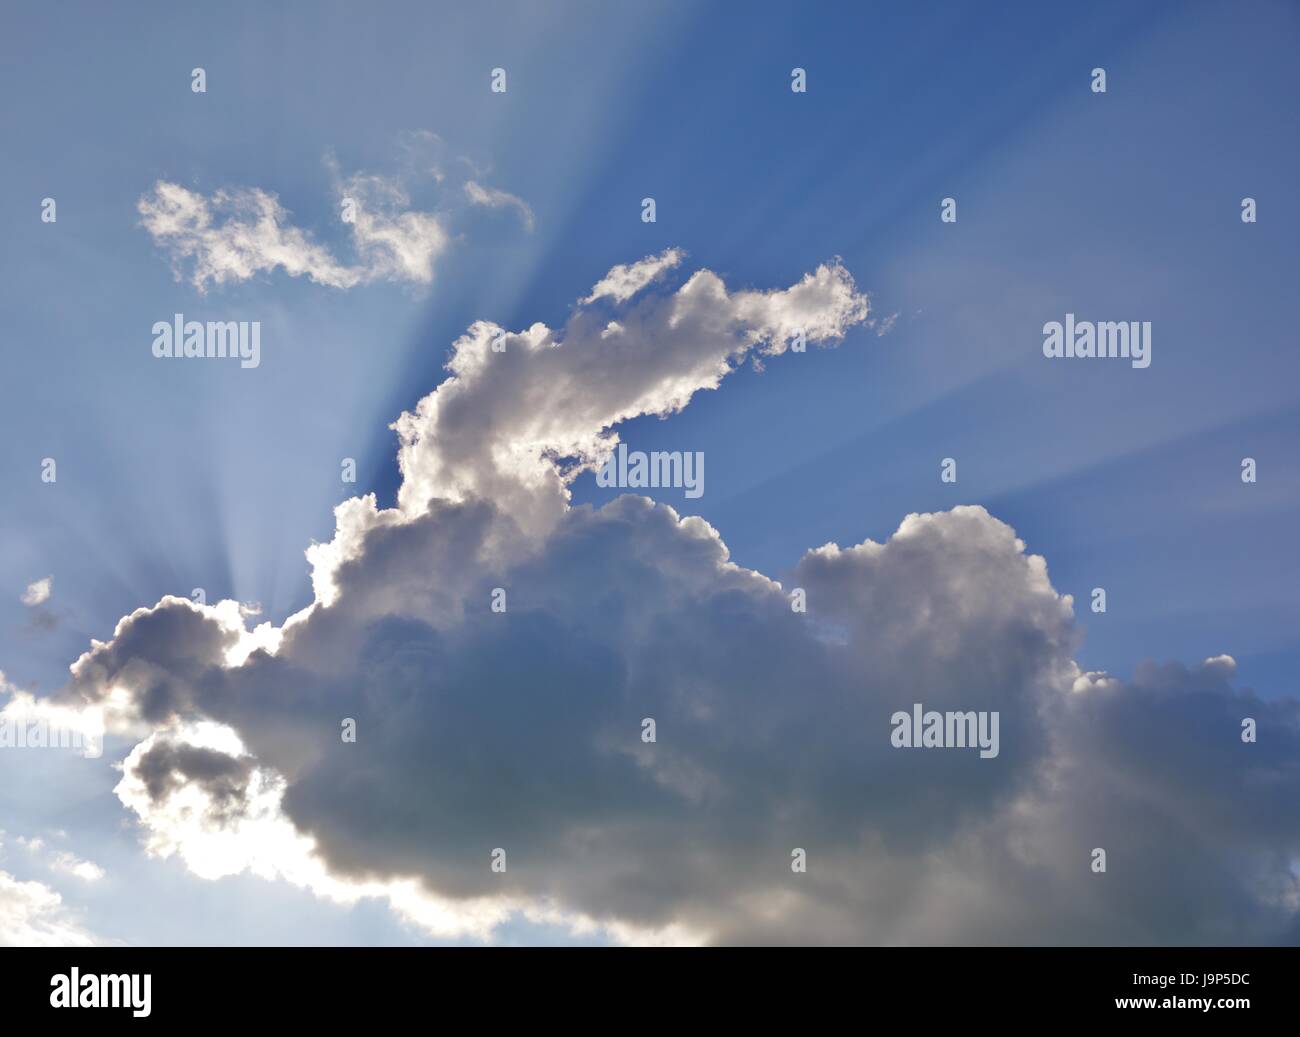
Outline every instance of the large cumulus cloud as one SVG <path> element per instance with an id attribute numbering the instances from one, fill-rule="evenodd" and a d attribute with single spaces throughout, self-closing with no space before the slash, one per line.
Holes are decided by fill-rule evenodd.
<path id="1" fill-rule="evenodd" d="M 394 509 L 360 497 L 339 507 L 334 540 L 310 549 L 317 600 L 281 627 L 258 626 L 232 601 L 206 608 L 173 597 L 131 615 L 76 663 L 64 700 L 103 706 L 120 729 L 139 733 L 118 791 L 157 853 L 176 853 L 208 877 L 246 869 L 300 883 L 338 900 L 380 895 L 429 932 L 487 935 L 512 914 L 605 929 L 621 940 L 859 942 L 1282 941 L 1297 937 L 1300 724 L 1295 700 L 1263 701 L 1233 687 L 1231 659 L 1140 670 L 1130 681 L 1078 670 L 1072 605 L 1009 527 L 977 506 L 905 518 L 887 542 L 810 550 L 786 586 L 730 562 L 723 538 L 705 522 L 630 494 L 598 509 L 570 505 L 567 484 L 609 454 L 620 422 L 642 414 L 671 415 L 753 354 L 779 355 L 797 332 L 831 345 L 867 317 L 867 301 L 836 261 L 782 291 L 731 290 L 705 269 L 668 288 L 685 256 L 673 250 L 614 270 L 575 306 L 563 329 L 474 326 L 454 345 L 447 380 L 396 423 L 403 483 Z M 917 702 L 933 708 L 1000 712 L 1000 754 L 893 749 L 889 717 Z M 1258 721 L 1258 743 L 1239 740 L 1243 716 Z M 1092 848 L 1107 849 L 1107 873 L 1090 871 Z M 340 740 L 342 718 L 357 721 L 356 743 Z M 807 873 L 790 870 L 793 848 L 807 851 Z M 488 867 L 496 847 L 508 852 L 504 874 Z M 507 591 L 506 612 L 489 608 L 494 587 Z M 807 612 L 791 609 L 792 587 L 805 591 Z M 655 719 L 657 741 L 641 741 L 643 719 Z"/>

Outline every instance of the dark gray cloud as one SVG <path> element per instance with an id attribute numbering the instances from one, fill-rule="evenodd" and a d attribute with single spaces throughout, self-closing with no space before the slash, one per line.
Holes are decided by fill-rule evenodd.
<path id="1" fill-rule="evenodd" d="M 418 875 L 438 896 L 546 899 L 574 912 L 654 930 L 673 924 L 722 941 L 1268 941 L 1294 938 L 1300 742 L 1294 701 L 1268 703 L 1232 689 L 1229 663 L 1144 669 L 1128 682 L 1078 675 L 1069 659 L 1075 636 L 1070 610 L 1008 528 L 977 508 L 911 519 L 889 543 L 808 555 L 796 575 L 811 604 L 807 616 L 792 613 L 786 593 L 760 576 L 730 566 L 718 537 L 641 498 L 623 497 L 600 510 L 571 509 L 538 555 L 477 585 L 466 578 L 459 620 L 434 604 L 402 614 L 348 614 L 353 575 L 362 601 L 362 570 L 342 574 L 340 599 L 293 629 L 275 656 L 258 651 L 239 669 L 224 667 L 220 651 L 184 653 L 147 642 L 182 630 L 196 644 L 220 645 L 222 632 L 178 598 L 130 621 L 105 657 L 130 644 L 129 663 L 102 673 L 152 709 L 164 685 L 177 712 L 232 725 L 259 763 L 288 777 L 282 808 L 298 829 L 315 837 L 333 873 L 358 879 Z M 898 751 L 889 745 L 889 715 L 917 700 L 932 708 L 1001 711 L 1001 751 L 995 760 L 960 751 Z M 207 787 L 225 811 L 249 764 L 207 751 L 190 759 L 153 748 L 137 768 Z M 376 566 L 393 549 L 414 565 L 459 535 L 458 523 L 491 508 L 435 508 L 397 537 L 376 532 Z M 494 615 L 488 605 L 493 579 L 508 588 L 508 612 Z M 1255 717 L 1263 735 L 1255 745 L 1240 742 L 1241 717 Z M 510 857 L 506 876 L 488 871 L 488 853 L 500 845 Z M 808 850 L 809 873 L 790 872 L 791 848 Z M 357 719 L 357 744 L 339 741 L 339 720 Z M 640 742 L 640 721 L 656 718 L 658 742 Z M 1107 850 L 1107 873 L 1090 872 L 1091 849 Z"/>
<path id="2" fill-rule="evenodd" d="M 493 383 L 483 329 L 469 338 L 449 380 L 402 421 L 404 504 L 384 512 L 364 498 L 340 507 L 336 540 L 314 551 L 319 600 L 279 630 L 251 636 L 233 603 L 205 609 L 175 597 L 135 613 L 78 662 L 65 697 L 109 703 L 156 734 L 128 760 L 127 777 L 148 795 L 122 794 L 153 833 L 179 841 L 172 797 L 196 789 L 212 803 L 206 822 L 217 829 L 263 809 L 267 789 L 295 831 L 309 837 L 333 882 L 373 883 L 415 878 L 440 905 L 535 905 L 606 924 L 626 939 L 654 933 L 721 942 L 1283 942 L 1296 940 L 1300 835 L 1300 703 L 1262 700 L 1234 688 L 1231 660 L 1140 669 L 1129 681 L 1078 671 L 1073 608 L 1010 528 L 977 506 L 906 518 L 887 543 L 809 551 L 786 588 L 729 562 L 723 539 L 704 522 L 630 495 L 597 509 L 569 506 L 555 455 L 596 463 L 611 415 L 672 410 L 720 375 L 679 342 L 681 359 L 602 367 L 581 413 L 524 414 L 502 403 L 523 390 L 521 370 Z M 729 331 L 742 344 L 789 325 L 790 298 L 733 295 L 698 274 L 666 302 L 633 303 L 644 343 L 761 314 L 752 332 Z M 928 709 L 999 712 L 1000 752 L 892 748 L 890 716 L 919 702 Z M 532 331 L 528 369 L 575 392 L 586 351 L 605 349 L 581 306 L 554 363 L 541 354 L 550 330 Z M 840 272 L 821 277 L 825 338 L 866 315 Z M 209 720 L 235 731 L 242 748 L 185 742 L 184 726 Z M 1257 720 L 1259 741 L 1242 743 L 1241 719 Z M 507 849 L 508 871 L 488 869 L 493 848 Z M 807 851 L 807 874 L 790 870 L 793 848 Z M 340 740 L 342 718 L 357 721 L 356 743 Z M 808 612 L 791 610 L 792 586 L 807 593 Z M 1089 868 L 1095 847 L 1108 853 L 1104 875 Z M 506 589 L 507 611 L 491 611 L 493 588 Z M 640 740 L 645 717 L 656 720 L 657 742 Z"/>
<path id="3" fill-rule="evenodd" d="M 241 813 L 248 791 L 248 781 L 254 762 L 246 757 L 238 757 L 216 750 L 163 740 L 156 742 L 141 755 L 135 764 L 133 772 L 143 783 L 152 800 L 164 800 L 186 785 L 196 786 L 203 791 L 219 815 Z"/>

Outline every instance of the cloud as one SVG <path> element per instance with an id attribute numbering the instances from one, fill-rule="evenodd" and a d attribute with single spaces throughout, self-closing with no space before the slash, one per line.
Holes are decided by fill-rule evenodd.
<path id="1" fill-rule="evenodd" d="M 64 907 L 60 895 L 48 886 L 34 881 L 20 881 L 10 873 L 0 870 L 0 946 L 19 947 L 44 946 L 94 946 L 98 941 Z"/>
<path id="2" fill-rule="evenodd" d="M 289 215 L 274 194 L 255 188 L 217 191 L 209 198 L 174 183 L 160 180 L 137 202 L 142 224 L 155 243 L 169 252 L 178 281 L 185 261 L 191 263 L 190 282 L 201 292 L 210 284 L 245 281 L 261 273 L 281 269 L 292 277 L 305 276 L 318 283 L 337 288 L 351 288 L 366 278 L 366 269 L 342 265 L 327 248 L 315 242 L 309 233 L 288 223 Z"/>
<path id="3" fill-rule="evenodd" d="M 333 176 L 339 215 L 350 236 L 355 259 L 346 262 L 308 230 L 296 226 L 277 194 L 255 187 L 221 189 L 208 196 L 161 179 L 137 201 L 141 223 L 156 245 L 168 254 L 177 280 L 187 279 L 202 293 L 210 286 L 237 283 L 278 271 L 341 290 L 381 281 L 425 286 L 433 282 L 436 263 L 453 240 L 449 224 L 455 208 L 440 212 L 413 209 L 407 185 L 415 180 L 445 180 L 422 156 L 440 143 L 433 135 L 408 134 L 402 138 L 403 171 L 395 175 L 358 174 L 342 178 L 333 159 L 326 159 Z M 514 195 L 470 181 L 463 185 L 468 204 L 515 207 L 531 231 L 533 214 L 527 203 Z"/>
<path id="4" fill-rule="evenodd" d="M 483 186 L 470 179 L 464 186 L 466 195 L 472 204 L 492 208 L 513 208 L 518 214 L 526 229 L 531 232 L 535 226 L 534 214 L 530 206 L 519 197 L 503 190 Z"/>
<path id="5" fill-rule="evenodd" d="M 748 359 L 783 354 L 794 330 L 831 345 L 867 318 L 867 303 L 839 262 L 827 263 L 784 290 L 730 290 L 707 269 L 648 293 L 682 258 L 673 250 L 611 272 L 557 330 L 538 323 L 514 333 L 480 321 L 453 345 L 446 381 L 396 422 L 403 480 L 396 508 L 379 509 L 373 495 L 338 506 L 334 540 L 309 549 L 317 600 L 278 628 L 250 629 L 235 602 L 204 607 L 173 596 L 131 614 L 76 662 L 63 702 L 102 705 L 118 729 L 144 734 L 125 762 L 117 796 L 139 819 L 151 852 L 178 855 L 205 878 L 245 871 L 293 882 L 339 900 L 380 897 L 429 933 L 488 937 L 509 917 L 543 919 L 630 942 L 1007 943 L 1293 942 L 1300 933 L 1295 857 L 1300 847 L 1300 704 L 1236 690 L 1231 659 L 1143 667 L 1128 680 L 1079 669 L 1073 602 L 1052 587 L 1045 561 L 981 506 L 907 516 L 888 540 L 809 550 L 785 586 L 732 562 L 722 536 L 704 520 L 629 494 L 599 508 L 571 506 L 568 485 L 610 454 L 621 421 L 676 412 Z M 1001 752 L 991 760 L 963 750 L 897 750 L 890 745 L 891 714 L 921 702 L 926 709 L 999 711 Z M 1242 718 L 1258 722 L 1258 743 L 1240 741 Z M 1095 847 L 1107 849 L 1108 871 L 1091 872 Z M 508 592 L 505 613 L 490 610 L 494 587 Z M 793 849 L 807 851 L 807 873 L 791 871 Z M 641 741 L 643 719 L 655 719 L 656 742 Z M 344 718 L 356 721 L 356 742 L 339 737 Z M 794 587 L 806 593 L 807 613 L 791 609 Z M 495 848 L 508 854 L 504 873 L 489 866 Z"/>
<path id="6" fill-rule="evenodd" d="M 892 331 L 896 324 L 900 314 L 896 312 L 879 321 L 876 327 L 876 333 L 878 337 L 882 337 Z"/>
<path id="7" fill-rule="evenodd" d="M 51 870 L 67 874 L 85 881 L 97 881 L 105 876 L 105 871 L 93 862 L 83 859 L 68 851 L 56 850 L 50 852 L 47 863 Z M 25 837 L 20 835 L 15 838 L 15 842 L 34 854 L 40 854 L 45 848 L 45 841 L 38 837 Z"/>
<path id="8" fill-rule="evenodd" d="M 494 929 L 516 915 L 540 924 L 565 924 L 583 933 L 595 930 L 595 923 L 565 914 L 545 904 L 495 895 L 451 900 L 430 892 L 416 877 L 377 879 L 334 875 L 318 851 L 316 839 L 298 830 L 282 810 L 284 778 L 255 764 L 232 729 L 206 721 L 158 732 L 139 744 L 124 762 L 123 778 L 115 790 L 123 804 L 134 811 L 145 827 L 147 851 L 164 858 L 177 855 L 195 875 L 210 880 L 243 873 L 284 881 L 336 903 L 351 904 L 370 899 L 382 900 L 405 922 L 439 936 L 489 939 Z"/>
<path id="9" fill-rule="evenodd" d="M 202 292 L 208 285 L 245 281 L 260 273 L 282 270 L 292 277 L 304 276 L 326 286 L 343 289 L 380 280 L 426 285 L 433 281 L 435 261 L 448 245 L 449 236 L 437 215 L 407 210 L 408 198 L 396 188 L 375 178 L 357 177 L 345 186 L 354 205 L 351 235 L 360 262 L 349 265 L 337 260 L 328 248 L 317 243 L 308 232 L 289 224 L 289 215 L 275 195 L 257 188 L 215 192 L 210 199 L 171 182 L 160 181 L 137 203 L 143 225 L 158 245 L 169 251 L 179 280 L 184 261 L 191 262 L 190 282 Z"/>
<path id="10" fill-rule="evenodd" d="M 52 576 L 47 576 L 28 585 L 21 598 L 22 604 L 29 607 L 34 607 L 42 605 L 50 599 L 52 590 Z"/>
<path id="11" fill-rule="evenodd" d="M 39 881 L 23 881 L 6 871 L 0 869 L 0 947 L 63 946 L 93 946 L 99 942 L 63 904 L 62 898 L 57 891 Z M 45 847 L 42 839 L 18 837 L 14 840 L 30 852 L 37 853 Z M 62 856 L 99 873 L 92 878 L 102 877 L 102 871 L 89 862 L 80 862 L 69 854 L 55 855 L 54 862 L 57 867 Z M 87 871 L 77 877 L 92 877 Z"/>
<path id="12" fill-rule="evenodd" d="M 611 298 L 616 304 L 625 302 L 668 271 L 678 266 L 686 256 L 681 249 L 671 248 L 656 256 L 651 256 L 634 263 L 617 265 L 600 281 L 595 285 L 591 293 L 582 300 L 582 304 L 590 304 L 601 298 Z"/>
<path id="13" fill-rule="evenodd" d="M 364 264 L 360 279 L 365 281 L 382 280 L 429 284 L 433 279 L 435 261 L 448 245 L 450 238 L 439 215 L 410 210 L 410 198 L 396 182 L 375 176 L 354 176 L 343 185 L 344 196 L 357 204 L 351 228 L 355 247 Z"/>
<path id="14" fill-rule="evenodd" d="M 833 344 L 867 315 L 867 301 L 839 262 L 822 265 L 786 290 L 728 290 L 716 273 L 699 269 L 674 291 L 640 296 L 626 290 L 615 322 L 607 308 L 578 304 L 561 330 L 538 322 L 517 333 L 480 320 L 454 343 L 447 367 L 452 376 L 393 425 L 399 436 L 400 515 L 417 515 L 433 497 L 457 503 L 477 499 L 502 509 L 530 536 L 543 532 L 568 507 L 564 481 L 599 464 L 619 441 L 613 426 L 640 415 L 665 416 L 683 408 L 697 391 L 713 389 L 751 352 L 784 353 L 793 331 L 802 328 L 810 340 Z M 355 539 L 358 523 L 387 520 L 365 514 L 365 503 L 347 505 L 333 551 L 315 553 L 318 585 Z M 671 267 L 681 260 L 678 249 L 636 263 L 639 269 Z M 629 278 L 647 285 L 651 278 L 638 273 Z"/>
<path id="15" fill-rule="evenodd" d="M 93 862 L 78 857 L 68 851 L 60 851 L 55 853 L 50 865 L 53 870 L 67 874 L 87 882 L 94 882 L 104 877 L 105 873 L 103 869 Z"/>
<path id="16" fill-rule="evenodd" d="M 93 759 L 101 754 L 104 728 L 102 707 L 51 696 L 39 697 L 10 683 L 0 670 L 0 751 L 7 749 L 23 751 L 40 747 L 67 749 Z M 118 696 L 109 696 L 108 703 L 120 713 L 129 706 Z"/>

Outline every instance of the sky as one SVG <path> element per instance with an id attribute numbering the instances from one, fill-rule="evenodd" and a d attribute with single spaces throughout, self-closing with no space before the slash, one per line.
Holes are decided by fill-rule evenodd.
<path id="1" fill-rule="evenodd" d="M 108 712 L 103 755 L 0 749 L 0 943 L 240 944 L 617 943 L 1294 943 L 1300 932 L 1300 708 L 1297 704 L 1300 363 L 1295 356 L 1297 8 L 1291 3 L 901 4 L 548 3 L 6 6 L 0 17 L 0 326 L 6 369 L 0 384 L 0 704 Z M 914 704 L 1001 713 L 998 757 L 893 749 L 889 716 Z M 1043 356 L 1044 324 L 1065 319 L 1151 322 L 1151 363 Z M 615 445 L 704 455 L 704 490 L 599 486 L 597 468 Z M 154 356 L 155 323 L 259 321 L 260 362 Z"/>

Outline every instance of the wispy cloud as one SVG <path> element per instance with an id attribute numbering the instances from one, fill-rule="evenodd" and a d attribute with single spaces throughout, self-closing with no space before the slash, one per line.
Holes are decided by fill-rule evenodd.
<path id="1" fill-rule="evenodd" d="M 52 575 L 35 581 L 28 585 L 21 597 L 22 604 L 29 607 L 34 607 L 42 605 L 50 599 L 52 591 Z"/>
<path id="2" fill-rule="evenodd" d="M 98 865 L 91 861 L 80 858 L 68 851 L 58 851 L 53 856 L 50 862 L 51 870 L 64 873 L 88 882 L 94 882 L 104 877 L 105 871 Z"/>
<path id="3" fill-rule="evenodd" d="M 358 261 L 346 264 L 305 230 L 291 224 L 290 215 L 275 195 L 258 188 L 221 190 L 208 197 L 171 182 L 160 181 L 137 203 L 144 228 L 171 257 L 178 280 L 187 264 L 189 281 L 202 292 L 209 286 L 248 280 L 256 275 L 280 270 L 293 277 L 304 276 L 322 285 L 343 289 L 379 280 L 429 284 L 434 278 L 434 263 L 450 238 L 435 214 L 400 209 L 404 195 L 390 195 L 386 202 L 371 184 L 358 183 L 349 224 Z"/>
<path id="4" fill-rule="evenodd" d="M 411 193 L 413 186 L 440 185 L 447 179 L 436 155 L 444 145 L 433 133 L 407 133 L 399 138 L 400 171 L 389 175 L 362 172 L 343 177 L 333 156 L 324 160 L 333 173 L 338 229 L 350 240 L 352 256 L 346 259 L 309 229 L 295 224 L 291 213 L 276 193 L 257 187 L 222 188 L 207 195 L 171 181 L 159 180 L 136 203 L 143 227 L 170 258 L 176 278 L 187 280 L 202 293 L 212 286 L 246 281 L 260 274 L 279 272 L 341 290 L 380 281 L 424 286 L 433 282 L 436 264 L 454 238 L 449 224 L 459 207 L 478 206 L 514 209 L 530 231 L 535 223 L 530 205 L 516 195 L 470 180 L 437 211 L 413 207 Z"/>
<path id="5" fill-rule="evenodd" d="M 471 180 L 464 185 L 465 192 L 472 204 L 493 208 L 513 208 L 519 215 L 521 220 L 528 231 L 534 231 L 535 221 L 532 209 L 524 200 L 515 195 L 503 190 L 482 186 L 475 181 Z"/>

